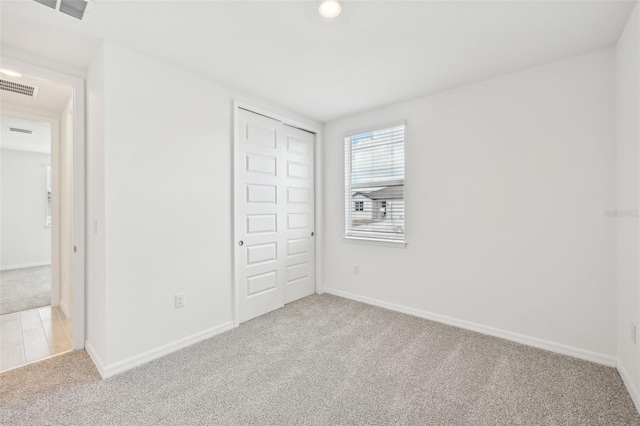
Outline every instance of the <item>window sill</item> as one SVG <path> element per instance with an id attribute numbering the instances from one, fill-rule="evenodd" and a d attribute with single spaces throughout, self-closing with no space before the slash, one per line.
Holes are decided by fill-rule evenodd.
<path id="1" fill-rule="evenodd" d="M 375 238 L 357 237 L 343 237 L 343 241 L 354 244 L 362 244 L 371 245 L 392 247 L 399 248 L 405 248 L 408 242 L 404 241 L 394 240 L 379 239 Z"/>

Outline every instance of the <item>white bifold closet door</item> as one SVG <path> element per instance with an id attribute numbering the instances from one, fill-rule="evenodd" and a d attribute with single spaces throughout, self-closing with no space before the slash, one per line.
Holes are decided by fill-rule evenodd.
<path id="1" fill-rule="evenodd" d="M 237 179 L 236 196 L 238 201 L 236 223 L 238 238 L 237 272 L 239 293 L 240 323 L 279 308 L 290 302 L 315 293 L 314 195 L 314 153 L 315 135 L 259 114 L 239 108 L 238 121 L 238 154 L 236 160 Z"/>

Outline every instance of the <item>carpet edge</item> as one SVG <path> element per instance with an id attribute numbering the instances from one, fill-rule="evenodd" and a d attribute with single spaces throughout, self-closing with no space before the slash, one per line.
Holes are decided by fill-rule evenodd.
<path id="1" fill-rule="evenodd" d="M 640 394 L 634 385 L 623 364 L 618 357 L 616 368 L 634 404 L 637 411 L 640 415 Z"/>
<path id="2" fill-rule="evenodd" d="M 533 347 L 591 362 L 610 367 L 616 367 L 616 357 L 542 339 L 459 319 L 387 302 L 367 297 L 344 291 L 325 287 L 324 292 L 333 295 L 399 312 L 452 326 L 511 341 Z"/>
<path id="3" fill-rule="evenodd" d="M 93 347 L 89 340 L 85 340 L 85 349 L 96 368 L 101 377 L 105 380 L 105 368 L 104 364 Z"/>
<path id="4" fill-rule="evenodd" d="M 234 328 L 234 321 L 228 321 L 219 325 L 177 340 L 161 346 L 112 364 L 103 364 L 99 357 L 95 353 L 96 359 L 103 365 L 100 366 L 96 365 L 101 375 L 104 379 L 108 378 L 139 366 L 156 359 L 194 344 L 230 330 Z M 88 347 L 87 351 L 94 360 Z"/>

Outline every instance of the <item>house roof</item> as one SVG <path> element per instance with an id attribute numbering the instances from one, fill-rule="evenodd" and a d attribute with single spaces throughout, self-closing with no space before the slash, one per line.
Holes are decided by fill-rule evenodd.
<path id="1" fill-rule="evenodd" d="M 387 200 L 404 199 L 404 186 L 390 186 L 386 187 L 373 191 L 367 193 L 365 192 L 356 192 L 353 196 L 361 195 L 368 198 L 372 200 Z"/>

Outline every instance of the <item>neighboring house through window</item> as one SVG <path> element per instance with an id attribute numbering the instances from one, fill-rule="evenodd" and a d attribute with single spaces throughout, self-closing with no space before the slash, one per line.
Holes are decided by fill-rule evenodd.
<path id="1" fill-rule="evenodd" d="M 382 240 L 405 241 L 404 177 L 404 167 L 405 163 L 404 152 L 404 123 L 365 132 L 359 132 L 345 137 L 345 206 L 345 237 Z"/>

